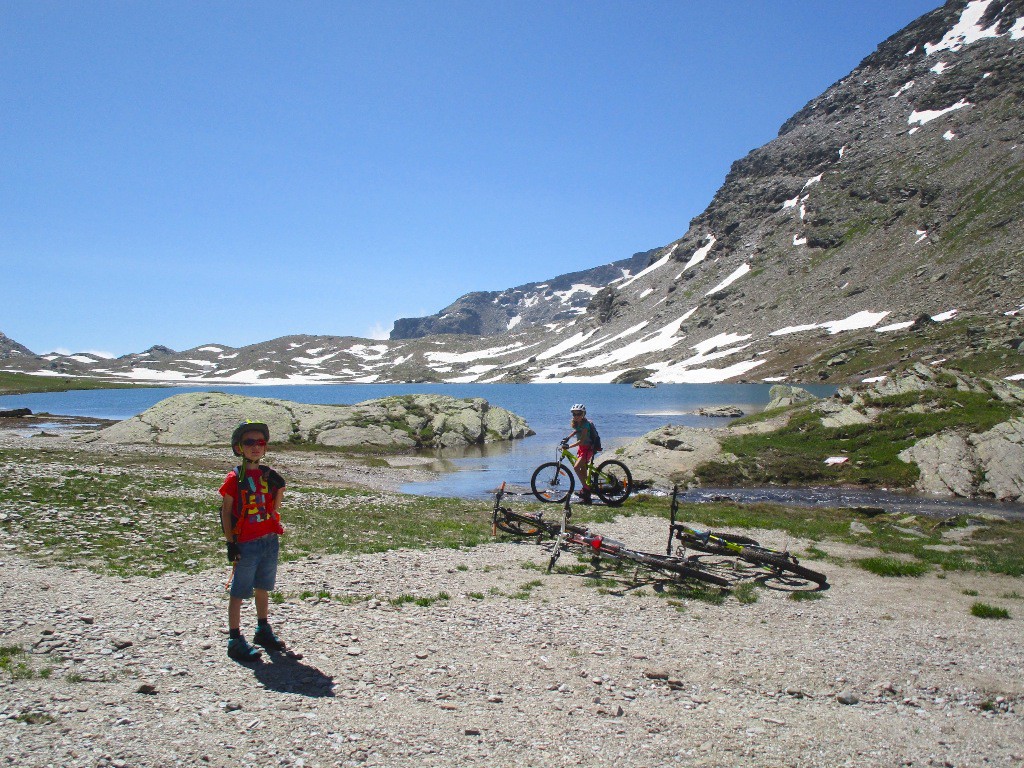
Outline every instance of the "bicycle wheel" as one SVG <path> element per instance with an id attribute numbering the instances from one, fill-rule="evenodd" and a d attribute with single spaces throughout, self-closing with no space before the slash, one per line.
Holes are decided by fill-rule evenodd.
<path id="1" fill-rule="evenodd" d="M 529 537 L 547 533 L 547 530 L 539 519 L 533 519 L 526 516 L 520 516 L 502 509 L 501 511 L 506 514 L 499 514 L 495 519 L 495 524 L 498 529 L 510 534 Z"/>
<path id="2" fill-rule="evenodd" d="M 796 557 L 780 552 L 751 547 L 745 548 L 740 557 L 749 562 L 769 568 L 774 577 L 784 579 L 794 576 L 798 579 L 815 583 L 820 590 L 828 589 L 827 577 L 821 573 L 800 565 Z"/>
<path id="3" fill-rule="evenodd" d="M 539 466 L 535 471 L 531 479 L 531 488 L 535 496 L 542 502 L 561 503 L 573 492 L 575 484 L 574 473 L 565 464 L 558 462 L 548 462 Z"/>
<path id="4" fill-rule="evenodd" d="M 686 578 L 692 578 L 722 587 L 730 587 L 732 582 L 722 577 L 718 576 L 703 569 L 698 565 L 675 557 L 638 552 L 632 552 L 628 554 L 622 553 L 620 556 L 630 559 L 653 570 L 671 573 Z"/>
<path id="5" fill-rule="evenodd" d="M 617 460 L 609 460 L 604 462 L 595 469 L 596 475 L 595 490 L 600 499 L 610 506 L 619 506 L 628 498 L 632 491 L 633 483 L 631 473 L 625 464 Z"/>

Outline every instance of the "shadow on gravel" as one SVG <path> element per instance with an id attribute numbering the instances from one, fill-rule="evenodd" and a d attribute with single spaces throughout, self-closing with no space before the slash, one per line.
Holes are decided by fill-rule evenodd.
<path id="1" fill-rule="evenodd" d="M 254 675 L 266 688 L 283 693 L 288 693 L 318 698 L 325 697 L 334 697 L 333 686 L 334 682 L 333 678 L 287 654 L 275 653 L 270 655 L 270 662 L 251 665 Z"/>

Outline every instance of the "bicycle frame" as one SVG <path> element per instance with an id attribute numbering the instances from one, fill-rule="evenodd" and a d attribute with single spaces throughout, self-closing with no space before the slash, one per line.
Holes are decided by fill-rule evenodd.
<path id="1" fill-rule="evenodd" d="M 666 554 L 671 554 L 673 540 L 679 532 L 691 535 L 707 544 L 712 542 L 717 546 L 725 549 L 737 555 L 743 555 L 745 546 L 724 539 L 710 531 L 700 531 L 676 520 L 679 507 L 678 500 L 678 487 L 674 485 L 670 508 L 670 524 Z"/>

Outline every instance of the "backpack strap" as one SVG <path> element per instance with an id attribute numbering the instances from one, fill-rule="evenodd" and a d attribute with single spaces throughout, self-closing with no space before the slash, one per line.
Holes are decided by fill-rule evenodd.
<path id="1" fill-rule="evenodd" d="M 236 477 L 236 490 L 232 514 L 232 522 L 233 524 L 232 531 L 237 540 L 240 531 L 242 522 L 242 483 L 245 477 L 242 466 L 238 465 L 234 470 Z"/>
<path id="2" fill-rule="evenodd" d="M 234 510 L 232 516 L 233 532 L 236 537 L 239 535 L 244 517 L 242 506 L 242 484 L 248 481 L 248 477 L 243 471 L 243 467 L 240 465 L 234 469 L 236 476 L 236 491 L 234 503 Z M 285 487 L 285 481 L 277 472 L 268 467 L 260 465 L 261 479 L 266 483 L 268 490 L 268 495 L 275 497 L 278 490 Z M 276 521 L 280 522 L 280 515 L 275 506 L 270 516 Z"/>

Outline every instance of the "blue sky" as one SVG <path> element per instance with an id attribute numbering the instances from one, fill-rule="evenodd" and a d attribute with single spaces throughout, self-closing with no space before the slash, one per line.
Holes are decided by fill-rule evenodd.
<path id="1" fill-rule="evenodd" d="M 294 333 L 385 336 L 396 318 L 431 314 L 471 290 L 497 290 L 609 262 L 669 243 L 707 206 L 733 161 L 773 138 L 786 118 L 847 73 L 887 37 L 939 4 L 938 0 L 755 0 L 648 2 L 417 1 L 401 2 L 62 2 L 7 0 L 0 6 L 0 263 L 4 285 L 0 330 L 35 351 L 101 351 L 121 356 L 159 343 L 181 350 L 207 343 L 240 346 Z"/>

